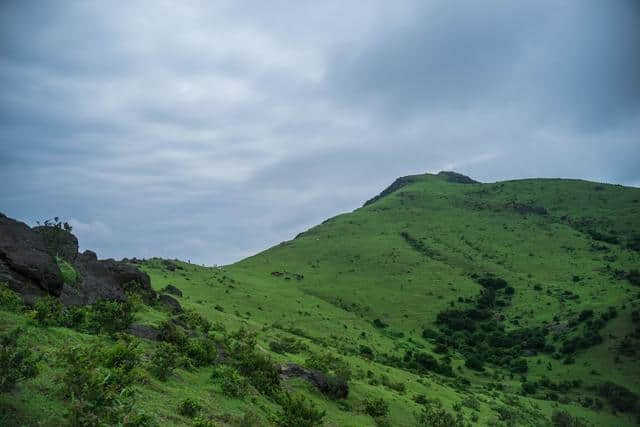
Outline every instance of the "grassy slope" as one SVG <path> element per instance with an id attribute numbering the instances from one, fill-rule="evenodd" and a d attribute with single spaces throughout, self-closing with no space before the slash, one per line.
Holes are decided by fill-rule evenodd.
<path id="1" fill-rule="evenodd" d="M 617 233 L 621 241 L 640 232 L 640 190 L 569 180 L 528 180 L 489 184 L 452 184 L 439 177 L 427 175 L 366 207 L 331 219 L 297 238 L 225 268 L 207 268 L 181 263 L 185 270 L 166 271 L 159 262 L 147 262 L 142 268 L 150 274 L 156 290 L 170 283 L 183 290 L 182 305 L 232 329 L 244 325 L 259 332 L 259 344 L 264 350 L 275 336 L 294 336 L 308 344 L 311 352 L 332 351 L 350 362 L 355 373 L 346 410 L 299 381 L 291 381 L 286 386 L 304 393 L 327 411 L 326 425 L 373 425 L 373 419 L 361 412 L 363 398 L 384 396 L 390 404 L 391 425 L 414 425 L 413 413 L 421 408 L 411 398 L 420 392 L 440 399 L 448 410 L 471 394 L 479 400 L 479 425 L 501 419 L 497 409 L 505 406 L 519 412 L 518 424 L 546 425 L 553 408 L 560 407 L 596 425 L 633 425 L 632 417 L 615 416 L 607 409 L 597 412 L 582 408 L 575 400 L 580 395 L 590 395 L 588 386 L 606 378 L 640 393 L 638 361 L 623 357 L 615 364 L 613 348 L 621 336 L 631 332 L 630 310 L 638 301 L 638 288 L 604 270 L 605 264 L 627 271 L 640 265 L 640 255 L 621 246 L 595 242 L 609 250 L 592 251 L 593 239 L 574 220 L 591 217 L 589 226 L 602 232 Z M 581 378 L 584 383 L 567 404 L 518 396 L 521 380 L 495 368 L 480 374 L 464 368 L 462 357 L 454 357 L 453 365 L 457 374 L 471 381 L 469 386 L 435 375 L 420 376 L 357 357 L 358 345 L 370 345 L 376 354 L 402 354 L 404 348 L 434 347 L 421 337 L 422 328 L 432 326 L 437 312 L 457 303 L 458 297 L 475 297 L 481 288 L 469 274 L 493 272 L 517 289 L 511 305 L 505 309 L 507 328 L 515 324 L 535 326 L 556 316 L 563 320 L 587 307 L 599 312 L 616 305 L 619 314 L 602 332 L 605 342 L 578 354 L 575 364 L 568 365 L 547 356 L 530 357 L 530 380 L 546 374 L 556 380 Z M 44 374 L 19 386 L 12 394 L 0 397 L 3 407 L 11 407 L 17 420 L 26 424 L 55 424 L 64 413 L 64 405 L 56 393 L 55 351 L 69 341 L 106 340 L 59 328 L 39 329 L 23 317 L 1 312 L 0 328 L 22 323 L 46 356 L 41 363 Z M 223 424 L 251 409 L 264 418 L 277 407 L 259 395 L 243 401 L 228 399 L 219 394 L 209 380 L 210 367 L 193 372 L 180 371 L 166 384 L 151 379 L 140 387 L 142 408 L 157 415 L 165 424 L 187 424 L 188 420 L 175 414 L 176 403 L 185 396 L 195 396 L 205 404 L 206 410 Z M 380 385 L 370 385 L 367 370 L 378 380 L 383 376 L 406 385 L 405 394 Z M 510 205 L 512 201 L 547 208 L 548 215 L 521 214 Z M 138 314 L 140 321 L 154 324 L 167 315 L 149 310 Z M 275 360 L 303 363 L 308 353 L 273 356 Z M 423 242 L 424 251 L 417 251 L 400 235 L 402 231 Z M 391 325 L 385 331 L 373 327 L 372 320 L 378 318 Z M 477 411 L 462 407 L 467 421 Z M 569 300 L 562 292 L 568 290 L 580 296 Z M 492 383 L 503 383 L 505 390 L 497 390 Z M 603 375 L 591 375 L 593 369 Z"/>

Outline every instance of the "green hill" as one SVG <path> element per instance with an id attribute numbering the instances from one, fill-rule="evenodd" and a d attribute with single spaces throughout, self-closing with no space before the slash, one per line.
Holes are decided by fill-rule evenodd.
<path id="1" fill-rule="evenodd" d="M 483 184 L 454 173 L 402 177 L 358 210 L 332 218 L 286 242 L 237 263 L 222 267 L 202 267 L 180 262 L 168 263 L 158 259 L 143 261 L 138 267 L 150 275 L 152 288 L 160 290 L 171 284 L 183 292 L 177 299 L 185 309 L 213 323 L 205 336 L 217 345 L 217 352 L 233 356 L 235 347 L 249 343 L 256 354 L 284 367 L 288 362 L 348 379 L 349 395 L 341 399 L 303 379 L 283 374 L 280 389 L 304 396 L 325 412 L 324 425 L 513 425 L 607 425 L 636 425 L 640 382 L 640 189 L 575 180 L 532 179 Z M 142 369 L 133 386 L 137 392 L 135 407 L 163 424 L 191 425 L 193 419 L 178 413 L 178 404 L 187 396 L 202 405 L 200 422 L 224 425 L 276 424 L 289 403 L 270 392 L 248 375 L 250 386 L 237 396 L 229 395 L 214 363 L 191 367 L 183 364 L 163 382 L 146 371 L 157 343 L 141 339 Z M 5 423 L 53 425 L 66 422 L 71 399 L 59 391 L 59 376 L 64 374 L 63 349 L 74 343 L 83 348 L 94 342 L 103 349 L 115 345 L 117 337 L 54 326 L 37 326 L 38 311 L 1 312 L 1 330 L 22 326 L 23 340 L 41 355 L 39 376 L 21 382 L 11 391 L 0 395 Z M 156 326 L 172 316 L 164 309 L 139 303 L 134 317 L 139 324 Z M 242 327 L 257 334 L 255 344 L 232 333 Z"/>

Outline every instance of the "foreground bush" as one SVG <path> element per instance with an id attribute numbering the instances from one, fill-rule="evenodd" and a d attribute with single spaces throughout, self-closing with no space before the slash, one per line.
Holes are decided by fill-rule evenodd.
<path id="1" fill-rule="evenodd" d="M 572 417 L 570 414 L 565 411 L 555 410 L 552 415 L 551 420 L 553 427 L 586 427 L 586 425 L 576 417 Z"/>
<path id="2" fill-rule="evenodd" d="M 4 283 L 0 283 L 0 309 L 13 312 L 19 312 L 23 309 L 23 304 L 22 300 L 18 294 L 13 291 Z"/>
<path id="3" fill-rule="evenodd" d="M 95 333 L 101 333 L 112 334 L 123 331 L 129 328 L 134 319 L 134 315 L 131 304 L 127 302 L 102 300 L 93 304 L 88 312 L 87 322 L 89 330 Z"/>
<path id="4" fill-rule="evenodd" d="M 432 405 L 428 404 L 423 408 L 422 412 L 416 415 L 416 422 L 418 426 L 437 427 L 463 427 L 465 426 L 463 418 L 461 413 L 455 416 L 448 412 L 438 405 Z"/>
<path id="5" fill-rule="evenodd" d="M 151 358 L 149 367 L 149 371 L 158 379 L 165 382 L 179 364 L 179 353 L 174 345 L 163 342 L 159 344 Z"/>
<path id="6" fill-rule="evenodd" d="M 383 417 L 387 415 L 389 410 L 388 404 L 382 397 L 377 399 L 369 399 L 365 400 L 364 405 L 364 411 L 369 415 L 375 418 L 379 417 Z"/>
<path id="7" fill-rule="evenodd" d="M 178 409 L 178 413 L 181 415 L 192 418 L 195 417 L 202 407 L 195 399 L 185 398 L 180 403 Z"/>
<path id="8" fill-rule="evenodd" d="M 38 372 L 35 360 L 30 350 L 19 343 L 19 338 L 22 332 L 18 327 L 7 333 L 0 334 L 0 392 L 6 392 L 12 390 L 18 381 L 34 377 L 36 376 Z"/>
<path id="9" fill-rule="evenodd" d="M 286 392 L 281 399 L 281 403 L 282 409 L 275 419 L 275 424 L 282 427 L 311 427 L 321 425 L 326 412 L 318 410 L 313 402 L 307 402 L 303 395 L 292 396 Z"/>
<path id="10" fill-rule="evenodd" d="M 36 321 L 42 326 L 60 326 L 64 324 L 65 315 L 64 308 L 60 302 L 55 298 L 51 296 L 47 296 L 42 298 L 37 299 L 34 305 L 35 315 Z"/>
<path id="11" fill-rule="evenodd" d="M 118 349 L 103 349 L 97 346 L 87 347 L 74 347 L 63 353 L 63 361 L 67 368 L 61 379 L 65 397 L 70 400 L 69 423 L 73 426 L 119 425 L 128 425 L 145 426 L 154 424 L 149 416 L 136 413 L 133 408 L 134 391 L 132 386 L 136 380 L 136 376 L 132 370 L 137 365 L 133 347 L 123 343 Z"/>
<path id="12" fill-rule="evenodd" d="M 214 382 L 220 385 L 222 393 L 226 396 L 234 398 L 244 398 L 247 392 L 248 386 L 248 382 L 236 369 L 229 366 L 217 366 L 212 373 L 212 378 Z"/>

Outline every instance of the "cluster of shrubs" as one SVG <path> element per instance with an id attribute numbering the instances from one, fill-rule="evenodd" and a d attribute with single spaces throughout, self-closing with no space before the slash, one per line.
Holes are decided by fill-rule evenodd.
<path id="1" fill-rule="evenodd" d="M 128 329 L 134 319 L 134 313 L 131 304 L 127 301 L 121 301 L 101 300 L 89 306 L 78 306 L 64 307 L 55 297 L 47 296 L 36 301 L 33 308 L 35 320 L 42 326 L 61 326 L 75 329 L 84 332 L 98 334 L 102 333 L 109 334 L 114 334 Z"/>
<path id="2" fill-rule="evenodd" d="M 574 327 L 582 323 L 583 327 L 582 333 L 576 336 L 566 337 L 563 341 L 559 351 L 563 354 L 571 355 L 579 350 L 588 348 L 598 344 L 602 343 L 603 339 L 599 332 L 606 324 L 608 320 L 617 317 L 617 310 L 613 307 L 609 307 L 607 311 L 603 313 L 599 317 L 595 317 L 593 310 L 588 309 L 582 311 L 576 319 L 569 323 L 569 326 Z M 565 362 L 573 359 L 567 358 Z"/>
<path id="3" fill-rule="evenodd" d="M 134 385 L 139 379 L 141 374 L 140 369 L 141 362 L 140 353 L 134 341 L 122 340 L 111 346 L 105 347 L 96 345 L 87 347 L 78 346 L 70 348 L 61 355 L 66 369 L 61 378 L 63 395 L 70 401 L 69 420 L 70 425 L 77 426 L 112 425 L 146 426 L 155 425 L 154 419 L 150 416 L 137 411 L 135 407 L 135 390 Z"/>
<path id="4" fill-rule="evenodd" d="M 435 340 L 437 352 L 446 353 L 448 349 L 455 349 L 465 356 L 465 367 L 482 372 L 485 363 L 490 363 L 507 368 L 516 373 L 525 373 L 528 369 L 527 363 L 523 356 L 535 354 L 539 352 L 551 353 L 555 350 L 553 346 L 546 344 L 547 328 L 518 328 L 507 332 L 499 319 L 505 318 L 499 315 L 498 310 L 510 303 L 515 291 L 504 279 L 489 274 L 482 277 L 473 276 L 484 288 L 476 299 L 472 300 L 471 307 L 459 309 L 448 309 L 438 313 L 436 321 L 441 333 L 430 329 L 423 330 L 423 338 Z"/>
<path id="5" fill-rule="evenodd" d="M 281 336 L 275 341 L 271 341 L 269 344 L 269 349 L 274 352 L 280 354 L 290 353 L 291 354 L 297 354 L 303 351 L 308 350 L 308 346 L 303 342 L 294 338 L 285 336 Z"/>
<path id="6" fill-rule="evenodd" d="M 19 327 L 5 333 L 0 334 L 0 392 L 7 392 L 13 389 L 18 382 L 27 379 L 35 377 L 38 372 L 36 363 L 37 361 L 32 351 L 19 341 L 23 332 Z"/>

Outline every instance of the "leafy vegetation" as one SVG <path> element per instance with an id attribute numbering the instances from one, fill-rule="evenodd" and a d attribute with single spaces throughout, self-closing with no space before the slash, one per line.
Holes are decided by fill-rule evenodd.
<path id="1" fill-rule="evenodd" d="M 634 248 L 640 227 L 640 194 L 637 189 L 612 186 L 570 180 L 527 180 L 488 184 L 450 182 L 442 176 L 415 176 L 359 210 L 333 218 L 293 239 L 228 267 L 203 267 L 175 260 L 148 259 L 136 264 L 150 275 L 153 288 L 159 291 L 172 284 L 185 311 L 177 316 L 135 297 L 135 289 L 129 289 L 129 302 L 101 301 L 86 307 L 63 307 L 50 297 L 26 306 L 6 287 L 0 287 L 0 330 L 2 334 L 21 328 L 12 354 L 28 349 L 20 359 L 40 372 L 33 378 L 26 369 L 0 398 L 0 424 L 91 425 L 98 423 L 128 425 L 391 425 L 396 426 L 437 425 L 635 425 L 638 414 L 640 335 L 640 289 L 637 282 L 640 253 Z M 160 341 L 131 338 L 131 325 L 157 332 Z M 284 375 L 281 367 L 299 365 L 300 375 Z"/>

